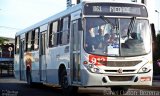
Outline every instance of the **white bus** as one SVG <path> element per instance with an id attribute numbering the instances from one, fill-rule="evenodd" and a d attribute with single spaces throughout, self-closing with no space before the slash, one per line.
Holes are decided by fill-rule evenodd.
<path id="1" fill-rule="evenodd" d="M 152 85 L 153 64 L 152 59 L 152 38 L 149 23 L 147 10 L 145 6 L 141 4 L 131 3 L 127 3 L 107 2 L 95 0 L 94 2 L 86 1 L 82 2 L 61 12 L 27 28 L 17 33 L 15 37 L 15 51 L 14 66 L 15 78 L 26 81 L 30 84 L 38 82 L 57 85 L 61 85 L 62 89 L 63 89 L 69 93 L 76 92 L 79 87 L 111 87 L 112 92 L 126 92 L 130 86 L 137 85 Z"/>

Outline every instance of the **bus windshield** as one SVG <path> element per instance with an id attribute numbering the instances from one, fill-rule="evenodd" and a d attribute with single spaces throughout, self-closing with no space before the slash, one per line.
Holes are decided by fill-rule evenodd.
<path id="1" fill-rule="evenodd" d="M 144 19 L 128 18 L 114 18 L 102 17 L 104 18 L 98 17 L 88 17 L 84 19 L 86 26 L 86 27 L 84 35 L 84 47 L 85 51 L 91 54 L 103 55 L 108 56 L 134 56 L 143 55 L 149 53 L 151 49 L 150 47 L 151 41 L 151 34 L 149 28 L 149 24 L 148 20 Z"/>

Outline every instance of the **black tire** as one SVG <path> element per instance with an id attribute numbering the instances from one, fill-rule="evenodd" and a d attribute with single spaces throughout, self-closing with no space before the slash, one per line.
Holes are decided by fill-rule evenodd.
<path id="1" fill-rule="evenodd" d="M 68 82 L 67 74 L 66 70 L 63 70 L 60 75 L 61 77 L 60 78 L 60 82 L 63 93 L 65 96 L 76 96 L 78 89 L 78 87 L 74 86 L 70 86 Z"/>
<path id="2" fill-rule="evenodd" d="M 112 88 L 111 86 L 111 91 L 116 95 L 122 95 L 127 93 L 128 89 L 128 87 L 122 86 L 113 86 Z"/>

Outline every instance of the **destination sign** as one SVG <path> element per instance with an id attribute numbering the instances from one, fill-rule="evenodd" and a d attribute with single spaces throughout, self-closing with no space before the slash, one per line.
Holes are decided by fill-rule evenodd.
<path id="1" fill-rule="evenodd" d="M 145 7 L 142 5 L 129 4 L 119 3 L 89 3 L 85 5 L 84 8 L 84 14 L 87 15 L 101 15 L 116 16 L 133 16 L 144 17 L 148 17 L 148 16 L 147 12 L 146 7 Z"/>

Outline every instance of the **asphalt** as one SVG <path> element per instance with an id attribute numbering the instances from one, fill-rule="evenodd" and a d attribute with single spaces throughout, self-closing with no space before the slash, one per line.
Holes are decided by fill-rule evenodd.
<path id="1" fill-rule="evenodd" d="M 132 86 L 133 89 L 143 89 L 147 90 L 145 89 L 150 90 L 160 91 L 160 75 L 156 76 L 155 77 L 154 75 L 153 80 L 152 86 Z"/>
<path id="2" fill-rule="evenodd" d="M 142 89 L 155 90 L 160 91 L 160 75 L 158 76 L 154 76 L 153 78 L 153 82 L 152 86 L 133 86 L 130 88 L 137 89 Z M 0 79 L 1 84 L 2 82 L 6 82 L 8 79 L 11 83 L 11 81 L 13 82 L 17 81 L 15 82 L 22 82 L 20 81 L 15 79 L 13 75 L 8 76 L 6 75 L 2 75 L 1 74 Z"/>

